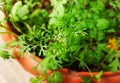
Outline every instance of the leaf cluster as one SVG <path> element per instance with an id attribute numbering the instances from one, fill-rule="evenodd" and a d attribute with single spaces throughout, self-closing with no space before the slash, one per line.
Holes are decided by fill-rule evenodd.
<path id="1" fill-rule="evenodd" d="M 5 61 L 5 59 L 9 59 L 11 56 L 10 52 L 7 50 L 6 51 L 6 46 L 8 45 L 4 44 L 0 46 L 0 57 L 2 57 Z"/>
<path id="2" fill-rule="evenodd" d="M 13 27 L 11 29 L 17 36 L 17 40 L 23 52 L 31 52 L 43 58 L 43 61 L 40 63 L 41 67 L 40 67 L 43 72 L 45 72 L 48 70 L 52 70 L 54 71 L 60 68 L 61 68 L 65 67 L 73 70 L 82 71 L 80 70 L 89 71 L 99 71 L 101 70 L 106 71 L 111 70 L 115 72 L 116 71 L 120 69 L 120 65 L 119 67 L 120 61 L 119 50 L 116 52 L 114 48 L 112 49 L 107 48 L 107 45 L 111 43 L 108 43 L 109 39 L 114 38 L 118 41 L 114 43 L 117 48 L 119 47 L 120 25 L 119 26 L 120 20 L 120 5 L 120 1 L 118 0 L 50 0 L 49 4 L 46 1 L 42 0 L 27 0 L 21 1 L 23 0 L 18 0 L 12 4 L 13 0 L 5 0 L 3 1 L 6 5 L 3 6 L 3 10 L 6 11 L 6 18 Z M 51 76 L 50 79 L 50 83 L 56 83 L 56 78 L 59 78 L 59 74 L 55 73 L 52 78 Z"/>

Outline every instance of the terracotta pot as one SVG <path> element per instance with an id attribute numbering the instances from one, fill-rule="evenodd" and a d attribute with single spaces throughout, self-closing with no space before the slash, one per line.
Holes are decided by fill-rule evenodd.
<path id="1" fill-rule="evenodd" d="M 18 56 L 17 50 L 14 50 L 13 54 L 16 59 L 23 67 L 23 68 L 31 73 L 36 76 L 40 74 L 44 75 L 43 74 L 43 73 L 40 72 L 40 69 L 38 69 L 38 74 L 36 74 L 36 73 L 33 69 L 33 67 L 37 65 L 40 60 L 41 62 L 41 59 L 36 56 L 35 56 L 31 54 L 30 55 L 29 57 L 25 56 L 25 52 L 23 55 L 25 57 L 22 57 L 22 58 Z M 84 76 L 90 77 L 90 73 L 88 72 L 81 72 L 71 71 L 65 68 L 57 70 L 60 71 L 63 77 L 64 78 L 63 83 L 79 83 L 83 81 L 81 77 Z M 98 81 L 94 80 L 95 83 L 120 83 L 120 79 L 119 81 L 120 75 L 120 71 L 119 71 L 116 73 L 108 72 L 104 72 L 104 74 L 101 79 L 102 80 Z M 8 43 L 16 38 L 12 35 L 10 34 L 2 34 L 2 37 L 5 42 Z M 98 74 L 98 72 L 94 72 L 91 74 L 96 75 Z M 43 82 L 46 83 L 47 83 L 47 81 Z M 7 23 L 6 25 L 8 26 Z M 49 71 L 48 73 L 50 73 Z M 93 83 L 92 81 L 91 83 Z"/>
<path id="2" fill-rule="evenodd" d="M 38 73 L 39 72 L 37 75 L 33 69 L 33 67 L 37 65 L 39 60 L 40 62 L 41 60 L 41 59 L 31 54 L 30 54 L 29 58 L 28 56 L 25 56 L 25 53 L 23 56 L 25 57 L 20 58 L 18 55 L 16 50 L 15 49 L 14 53 L 13 53 L 18 62 L 22 65 L 24 69 L 32 73 L 32 74 L 37 76 L 38 74 L 42 74 L 40 71 L 40 69 L 38 69 Z M 78 83 L 82 82 L 82 80 L 81 76 L 85 76 L 89 77 L 90 75 L 90 73 L 88 72 L 79 72 L 71 71 L 65 68 L 57 70 L 60 71 L 64 79 L 63 83 Z M 104 74 L 101 79 L 100 82 L 99 81 L 95 81 L 95 83 L 116 83 L 120 83 L 120 79 L 119 81 L 120 75 L 120 71 L 116 72 L 118 73 L 108 72 L 104 72 Z M 15 39 L 14 36 L 13 36 L 10 34 L 3 34 L 2 36 L 3 40 L 7 43 L 10 42 L 10 41 Z M 94 72 L 91 74 L 96 75 L 98 74 L 98 72 Z"/>

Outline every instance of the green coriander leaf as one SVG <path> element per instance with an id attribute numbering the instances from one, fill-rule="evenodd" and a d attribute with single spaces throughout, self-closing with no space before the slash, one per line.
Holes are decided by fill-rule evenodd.
<path id="1" fill-rule="evenodd" d="M 120 67 L 120 63 L 117 57 L 116 59 L 112 61 L 109 65 L 109 66 L 113 72 L 116 72 Z"/>
<path id="2" fill-rule="evenodd" d="M 91 35 L 88 35 L 92 38 L 96 38 L 97 36 L 97 30 L 95 29 L 93 30 L 91 30 L 89 34 Z"/>
<path id="3" fill-rule="evenodd" d="M 106 32 L 110 33 L 115 32 L 115 29 L 110 29 Z"/>
<path id="4" fill-rule="evenodd" d="M 105 6 L 102 1 L 98 0 L 93 2 L 91 0 L 91 6 L 93 7 L 90 9 L 97 13 L 99 13 L 99 11 L 101 11 L 105 9 Z"/>
<path id="5" fill-rule="evenodd" d="M 17 15 L 17 11 L 22 7 L 22 3 L 23 2 L 19 1 L 17 2 L 16 2 L 11 11 L 11 19 L 12 17 L 14 21 L 19 21 L 19 19 Z"/>
<path id="6" fill-rule="evenodd" d="M 38 9 L 34 10 L 34 11 L 30 16 L 30 18 L 33 18 L 39 15 L 41 11 L 40 9 Z"/>
<path id="7" fill-rule="evenodd" d="M 106 19 L 98 19 L 97 22 L 97 26 L 99 30 L 103 30 L 108 28 L 109 26 L 109 21 Z"/>
<path id="8" fill-rule="evenodd" d="M 99 42 L 101 40 L 104 39 L 104 35 L 105 36 L 103 32 L 101 31 L 99 31 L 98 34 L 98 35 L 97 37 Z"/>
<path id="9" fill-rule="evenodd" d="M 64 8 L 63 4 L 58 4 L 57 7 L 54 8 L 54 10 L 50 15 L 50 17 L 62 17 L 64 14 Z"/>
<path id="10" fill-rule="evenodd" d="M 41 76 L 41 77 L 34 78 L 30 78 L 30 82 L 33 83 L 42 83 L 42 82 L 44 79 L 45 78 Z"/>
<path id="11" fill-rule="evenodd" d="M 68 0 L 50 0 L 52 5 L 56 6 L 55 5 L 57 6 L 57 4 L 62 3 L 62 4 L 66 4 Z"/>
<path id="12" fill-rule="evenodd" d="M 115 11 L 111 10 L 108 10 L 107 12 L 108 16 L 113 17 L 116 15 Z"/>
<path id="13" fill-rule="evenodd" d="M 45 58 L 45 60 L 44 58 L 40 64 L 41 64 L 41 71 L 45 73 L 46 75 L 46 71 L 49 69 L 48 64 L 50 60 L 50 58 Z M 46 64 L 47 64 L 47 65 L 46 66 Z"/>
<path id="14" fill-rule="evenodd" d="M 22 6 L 18 11 L 17 14 L 20 19 L 24 20 L 28 18 L 28 16 L 29 10 L 27 5 Z"/>
<path id="15" fill-rule="evenodd" d="M 33 66 L 33 70 L 34 70 L 37 75 L 38 73 L 38 69 L 40 65 L 40 63 L 38 63 L 34 68 Z"/>
<path id="16" fill-rule="evenodd" d="M 45 58 L 44 58 L 40 64 L 41 66 L 41 71 L 45 73 L 46 75 L 46 71 L 49 70 L 55 70 L 59 68 L 60 67 L 62 66 L 58 63 L 60 62 L 56 60 L 54 56 L 50 56 Z M 46 64 L 47 64 L 47 65 L 46 66 Z"/>
<path id="17" fill-rule="evenodd" d="M 0 50 L 0 57 L 2 57 L 4 59 L 9 59 L 10 55 L 8 51 L 6 50 Z"/>
<path id="18" fill-rule="evenodd" d="M 63 79 L 63 78 L 60 72 L 54 72 L 53 75 L 48 77 L 48 83 L 62 83 Z"/>
<path id="19" fill-rule="evenodd" d="M 99 82 L 101 79 L 102 74 L 103 76 L 103 71 L 100 71 L 95 77 Z"/>

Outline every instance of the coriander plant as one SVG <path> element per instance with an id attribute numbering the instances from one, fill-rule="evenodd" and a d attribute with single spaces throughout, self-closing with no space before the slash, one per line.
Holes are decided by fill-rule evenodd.
<path id="1" fill-rule="evenodd" d="M 10 29 L 15 35 L 16 39 L 17 40 L 7 45 L 17 46 L 20 45 L 21 51 L 24 52 L 29 52 L 33 53 L 37 56 L 41 57 L 43 59 L 40 63 L 41 69 L 45 74 L 47 70 L 53 70 L 54 72 L 53 76 L 48 78 L 49 83 L 56 83 L 61 82 L 62 79 L 60 74 L 57 70 L 60 68 L 67 68 L 71 70 L 80 71 L 90 71 L 88 72 L 97 71 L 111 71 L 115 72 L 120 69 L 120 52 L 119 48 L 120 44 L 119 45 L 120 39 L 119 41 L 120 31 L 120 1 L 118 0 L 1 0 L 1 1 L 3 5 L 1 9 L 6 15 L 5 21 L 6 21 L 11 25 Z M 42 78 L 35 79 L 31 79 L 31 82 L 38 83 L 42 80 L 44 80 L 43 76 Z M 6 28 L 2 23 L 1 21 L 1 26 L 3 26 L 3 28 Z M 15 44 L 13 43 L 18 42 Z M 3 57 L 4 53 L 2 56 Z"/>

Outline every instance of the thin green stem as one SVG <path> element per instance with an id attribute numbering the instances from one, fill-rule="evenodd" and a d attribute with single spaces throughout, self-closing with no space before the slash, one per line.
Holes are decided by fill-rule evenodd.
<path id="1" fill-rule="evenodd" d="M 106 58 L 110 56 L 108 55 L 110 54 L 106 55 L 98 67 L 97 71 L 99 71 L 102 66 L 102 65 L 106 59 Z"/>
<path id="2" fill-rule="evenodd" d="M 30 33 L 32 34 L 32 30 L 30 26 L 30 25 L 25 22 L 23 22 Z"/>
<path id="3" fill-rule="evenodd" d="M 84 64 L 84 65 L 89 72 L 92 77 L 93 77 L 93 74 L 92 74 L 90 69 L 84 62 L 80 60 L 76 57 L 74 58 L 78 60 L 83 64 Z"/>
<path id="4" fill-rule="evenodd" d="M 23 34 L 24 34 L 20 29 L 14 22 L 12 19 L 12 21 L 13 27 L 19 32 Z"/>

